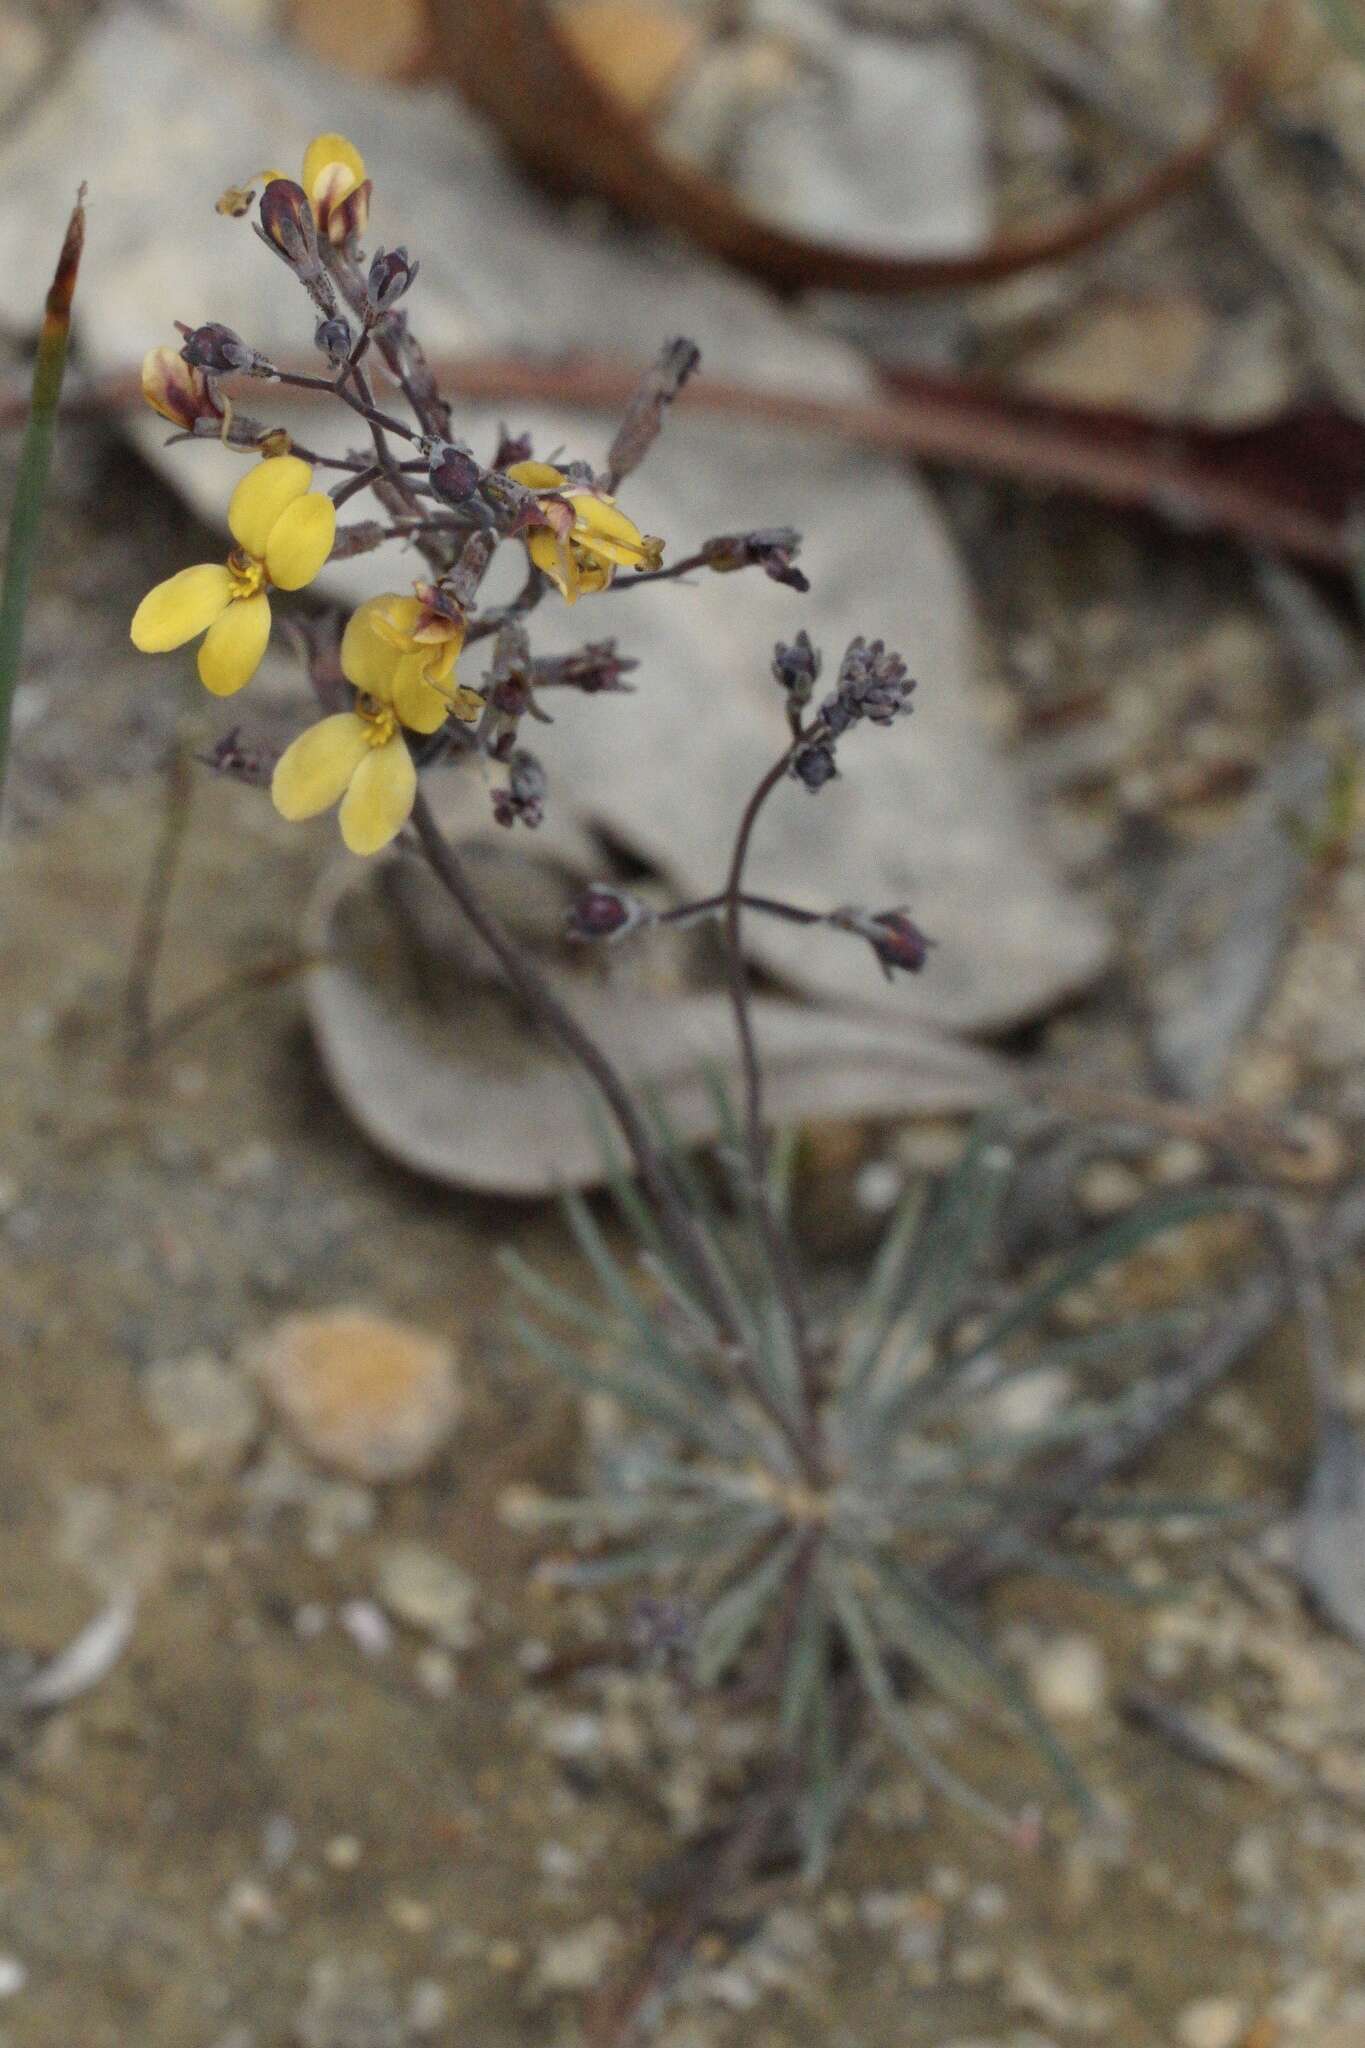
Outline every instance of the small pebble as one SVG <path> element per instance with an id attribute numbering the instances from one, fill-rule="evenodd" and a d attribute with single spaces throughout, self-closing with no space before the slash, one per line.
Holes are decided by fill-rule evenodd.
<path id="1" fill-rule="evenodd" d="M 1104 1656 L 1098 1644 L 1086 1635 L 1068 1634 L 1056 1638 L 1035 1650 L 1029 1660 L 1028 1674 L 1031 1688 L 1041 1712 L 1058 1719 L 1080 1720 L 1102 1712 L 1109 1693 Z"/>
<path id="2" fill-rule="evenodd" d="M 373 1601 L 357 1599 L 345 1602 L 338 1610 L 338 1619 L 341 1626 L 364 1655 L 373 1658 L 384 1657 L 393 1647 L 393 1631 L 383 1611 Z"/>
<path id="3" fill-rule="evenodd" d="M 362 1845 L 354 1835 L 343 1834 L 330 1838 L 323 1849 L 324 1859 L 332 1869 L 341 1872 L 348 1872 L 357 1868 L 362 1856 Z"/>
<path id="4" fill-rule="evenodd" d="M 411 1477 L 429 1465 L 454 1428 L 460 1405 L 455 1353 L 448 1342 L 422 1329 L 357 1308 L 286 1317 L 248 1348 L 247 1360 L 273 1403 L 306 1450 L 323 1465 L 363 1481 L 376 1482 Z"/>
<path id="5" fill-rule="evenodd" d="M 16 1995 L 24 1989 L 28 1980 L 28 1974 L 25 1965 L 15 1956 L 8 1954 L 0 1954 L 0 1998 L 8 1998 Z"/>
<path id="6" fill-rule="evenodd" d="M 410 2033 L 420 2039 L 439 2035 L 450 2019 L 450 2000 L 444 1988 L 434 1979 L 419 1979 L 412 1987 L 409 1997 L 407 2011 L 407 2026 Z"/>
<path id="7" fill-rule="evenodd" d="M 1176 2025 L 1176 2036 L 1182 2048 L 1236 2048 L 1246 2032 L 1248 2021 L 1246 2009 L 1240 2001 L 1227 1997 L 1210 1997 L 1194 2002 L 1182 2011 Z"/>
<path id="8" fill-rule="evenodd" d="M 1133 1169 L 1119 1161 L 1099 1160 L 1087 1165 L 1078 1177 L 1076 1188 L 1076 1201 L 1083 1214 L 1095 1220 L 1102 1220 L 1122 1214 L 1136 1205 L 1145 1191 L 1142 1179 Z"/>
<path id="9" fill-rule="evenodd" d="M 546 1994 L 576 1993 L 592 1989 L 601 1981 L 619 1941 L 619 1930 L 613 1920 L 601 1917 L 567 1934 L 546 1939 L 538 1946 L 534 1972 L 536 1988 Z"/>
<path id="10" fill-rule="evenodd" d="M 405 1542 L 388 1545 L 378 1559 L 377 1593 L 385 1608 L 397 1619 L 428 1634 L 448 1650 L 467 1650 L 477 1639 L 474 1618 L 478 1590 L 475 1581 L 442 1553 L 416 1543 Z"/>
<path id="11" fill-rule="evenodd" d="M 174 1463 L 185 1468 L 227 1472 L 234 1469 L 260 1430 L 260 1405 L 254 1388 L 244 1375 L 203 1351 L 178 1360 L 158 1360 L 148 1365 L 139 1378 L 139 1390 L 151 1419 L 164 1433 Z"/>

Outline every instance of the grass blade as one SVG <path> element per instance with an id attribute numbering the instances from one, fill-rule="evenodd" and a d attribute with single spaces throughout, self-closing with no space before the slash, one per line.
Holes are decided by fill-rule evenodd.
<path id="1" fill-rule="evenodd" d="M 71 309 L 84 240 L 85 224 L 83 184 L 71 214 L 47 300 L 34 369 L 30 410 L 19 457 L 0 602 L 0 795 L 4 786 L 14 694 L 17 687 L 30 582 L 38 548 L 42 513 L 68 345 Z"/>

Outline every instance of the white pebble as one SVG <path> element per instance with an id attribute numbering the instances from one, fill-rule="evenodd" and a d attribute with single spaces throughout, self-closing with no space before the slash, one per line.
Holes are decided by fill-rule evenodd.
<path id="1" fill-rule="evenodd" d="M 5 1954 L 0 1956 L 0 1998 L 12 1997 L 24 1989 L 28 1979 L 28 1974 L 25 1966 L 16 1956 Z"/>
<path id="2" fill-rule="evenodd" d="M 1195 2002 L 1185 2008 L 1178 2019 L 1176 2033 L 1182 2048 L 1235 2048 L 1245 2033 L 1248 2022 L 1245 2007 L 1236 1999 L 1225 1997 L 1210 1997 Z"/>

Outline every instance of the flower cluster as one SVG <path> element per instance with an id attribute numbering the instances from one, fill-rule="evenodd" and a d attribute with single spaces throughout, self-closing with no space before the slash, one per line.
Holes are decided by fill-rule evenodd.
<path id="1" fill-rule="evenodd" d="M 197 564 L 155 586 L 136 608 L 130 634 L 140 651 L 168 652 L 198 638 L 198 675 L 213 695 L 232 696 L 251 680 L 269 644 L 273 593 L 303 591 L 332 559 L 352 558 L 394 538 L 418 549 L 430 569 L 407 593 L 388 589 L 360 603 L 339 635 L 339 677 L 320 691 L 327 713 L 286 747 L 269 780 L 280 815 L 302 821 L 336 805 L 343 842 L 356 853 L 374 853 L 404 829 L 417 797 L 419 761 L 472 747 L 506 769 L 506 782 L 492 792 L 496 822 L 539 824 L 546 795 L 544 770 L 515 737 L 522 716 L 541 717 L 535 691 L 557 685 L 591 693 L 620 690 L 630 663 L 609 639 L 540 663 L 504 633 L 493 674 L 480 689 L 467 687 L 455 675 L 483 576 L 500 539 L 515 539 L 527 553 L 532 603 L 543 585 L 570 602 L 608 589 L 620 569 L 659 569 L 663 544 L 643 534 L 587 464 L 558 467 L 534 460 L 528 438 L 504 435 L 489 465 L 449 434 L 449 414 L 400 308 L 421 268 L 402 246 L 362 255 L 373 189 L 361 154 L 345 136 L 327 132 L 308 143 L 298 181 L 271 169 L 219 200 L 220 213 L 245 216 L 260 185 L 257 234 L 297 275 L 316 307 L 313 345 L 330 367 L 328 380 L 276 365 L 222 321 L 178 324 L 182 345 L 153 348 L 142 366 L 146 402 L 184 434 L 210 435 L 261 458 L 233 491 L 226 514 L 233 547 L 225 562 Z M 261 386 L 327 385 L 339 402 L 368 423 L 375 459 L 294 453 L 287 434 L 236 414 L 222 383 L 236 376 Z M 375 405 L 366 358 L 377 355 L 416 415 L 411 426 Z M 337 528 L 338 506 L 367 486 L 387 516 Z M 235 734 L 209 758 L 229 773 L 264 755 Z M 314 486 L 319 466 L 339 472 L 330 492 Z M 695 351 L 670 374 L 675 385 L 689 369 Z"/>
<path id="2" fill-rule="evenodd" d="M 909 708 L 914 684 L 901 657 L 878 640 L 869 643 L 860 636 L 850 643 L 842 661 L 834 691 L 824 698 L 812 723 L 806 727 L 802 716 L 813 697 L 822 659 L 803 632 L 791 646 L 779 644 L 773 662 L 773 675 L 787 693 L 789 713 L 798 742 L 792 754 L 791 772 L 813 794 L 837 775 L 836 743 L 854 725 L 864 720 L 886 727 Z"/>

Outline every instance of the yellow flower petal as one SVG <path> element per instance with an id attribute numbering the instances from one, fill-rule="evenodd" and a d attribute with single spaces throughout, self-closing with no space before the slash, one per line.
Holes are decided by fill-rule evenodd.
<path id="1" fill-rule="evenodd" d="M 316 577 L 331 552 L 336 532 L 336 509 L 332 500 L 323 493 L 310 492 L 288 504 L 271 528 L 264 557 L 268 574 L 275 585 L 284 590 L 299 590 Z"/>
<path id="2" fill-rule="evenodd" d="M 511 480 L 533 490 L 557 489 L 565 483 L 564 473 L 551 465 L 533 460 L 528 460 L 512 464 L 505 473 Z"/>
<path id="3" fill-rule="evenodd" d="M 615 573 L 614 565 L 609 561 L 600 559 L 593 553 L 586 550 L 580 551 L 575 546 L 574 553 L 575 565 L 574 582 L 576 595 L 593 594 L 605 589 L 612 581 Z"/>
<path id="4" fill-rule="evenodd" d="M 365 179 L 366 173 L 363 158 L 346 137 L 334 132 L 319 134 L 309 144 L 304 155 L 302 184 L 311 201 L 319 198 L 319 187 L 325 182 L 331 202 L 336 203 Z M 327 176 L 334 166 L 342 166 L 349 175 L 345 180 Z"/>
<path id="5" fill-rule="evenodd" d="M 444 723 L 450 707 L 448 698 L 432 685 L 423 672 L 423 661 L 420 653 L 401 660 L 395 673 L 391 698 L 393 708 L 402 724 L 414 731 L 423 734 L 433 733 Z"/>
<path id="6" fill-rule="evenodd" d="M 155 586 L 141 601 L 131 621 L 131 639 L 140 652 L 163 652 L 177 648 L 210 627 L 231 602 L 232 582 L 226 566 L 206 563 L 189 568 Z"/>
<path id="7" fill-rule="evenodd" d="M 640 529 L 610 500 L 587 493 L 574 493 L 571 500 L 576 515 L 576 526 L 583 537 L 594 539 L 600 536 L 632 548 L 638 553 L 642 548 L 643 539 Z"/>
<path id="8" fill-rule="evenodd" d="M 412 594 L 385 593 L 370 601 L 369 617 L 375 633 L 391 647 L 405 653 L 410 651 L 414 631 L 422 610 L 417 598 Z"/>
<path id="9" fill-rule="evenodd" d="M 198 651 L 198 670 L 202 683 L 213 694 L 226 697 L 241 689 L 253 677 L 268 644 L 271 621 L 269 599 L 261 592 L 247 598 L 234 600 L 210 627 Z"/>
<path id="10" fill-rule="evenodd" d="M 391 602 L 401 603 L 402 599 L 387 594 L 364 602 L 353 612 L 344 631 L 340 653 L 340 663 L 343 673 L 356 689 L 383 702 L 389 701 L 395 669 L 403 651 L 403 641 L 385 630 L 385 607 Z"/>
<path id="11" fill-rule="evenodd" d="M 349 712 L 328 716 L 299 735 L 283 753 L 274 771 L 270 795 L 279 814 L 290 821 L 300 821 L 320 814 L 343 795 L 362 762 L 371 752 L 368 727 L 358 715 Z"/>
<path id="12" fill-rule="evenodd" d="M 576 530 L 571 543 L 585 555 L 598 562 L 630 567 L 642 566 L 646 554 L 639 544 L 629 544 L 601 534 L 580 532 Z"/>
<path id="13" fill-rule="evenodd" d="M 286 508 L 309 490 L 312 478 L 312 467 L 300 458 L 288 455 L 265 458 L 245 475 L 234 490 L 228 506 L 228 526 L 237 544 L 258 560 L 264 560 L 271 531 Z"/>
<path id="14" fill-rule="evenodd" d="M 354 773 L 338 814 L 343 840 L 350 851 L 363 855 L 377 853 L 399 833 L 410 816 L 417 790 L 417 772 L 404 742 L 398 735 L 377 748 L 370 749 Z"/>
<path id="15" fill-rule="evenodd" d="M 528 551 L 533 564 L 547 575 L 568 602 L 573 603 L 576 599 L 573 568 L 567 549 L 548 528 L 533 528 L 526 538 Z"/>

